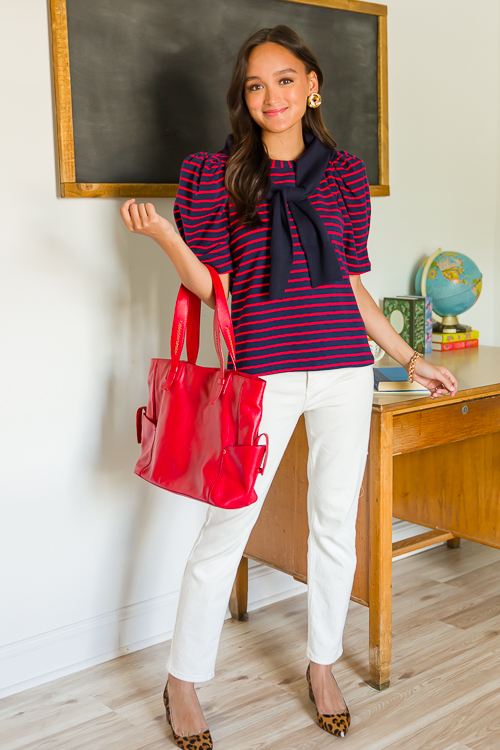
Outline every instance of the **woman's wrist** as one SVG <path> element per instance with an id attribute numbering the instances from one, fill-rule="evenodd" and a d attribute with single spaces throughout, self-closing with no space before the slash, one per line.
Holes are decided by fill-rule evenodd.
<path id="1" fill-rule="evenodd" d="M 408 373 L 413 359 L 415 355 L 415 351 L 410 347 L 405 351 L 398 360 Z"/>
<path id="2" fill-rule="evenodd" d="M 416 367 L 418 359 L 422 357 L 422 354 L 415 350 L 410 360 L 409 365 L 407 370 L 408 374 L 408 378 L 409 382 L 413 382 Z"/>
<path id="3" fill-rule="evenodd" d="M 387 329 L 384 343 L 380 340 L 375 339 L 376 332 L 368 333 L 374 341 L 391 357 L 408 371 L 410 365 L 411 359 L 414 354 L 414 349 L 401 338 L 387 321 Z M 385 321 L 388 319 L 384 318 Z"/>
<path id="4" fill-rule="evenodd" d="M 213 286 L 209 271 L 185 242 L 181 236 L 174 231 L 170 232 L 166 231 L 157 237 L 156 241 L 163 250 L 173 265 L 179 276 L 181 283 L 195 294 L 213 310 L 215 306 L 213 299 Z"/>
<path id="5" fill-rule="evenodd" d="M 377 305 L 364 287 L 358 283 L 355 287 L 356 291 L 355 295 L 359 310 L 363 318 L 368 335 L 391 357 L 408 371 L 411 359 L 414 353 L 413 349 L 396 331 Z"/>
<path id="6" fill-rule="evenodd" d="M 400 337 L 400 346 L 393 349 L 391 346 L 391 351 L 384 350 L 403 367 L 410 376 L 410 368 L 413 368 L 413 374 L 415 371 L 415 364 L 422 355 L 417 352 Z"/>
<path id="7" fill-rule="evenodd" d="M 410 350 L 403 364 L 403 366 L 409 374 L 410 372 L 410 368 L 413 368 L 413 372 L 417 361 L 422 355 L 415 350 L 410 348 Z"/>
<path id="8" fill-rule="evenodd" d="M 172 228 L 171 230 L 167 229 L 160 234 L 154 238 L 157 243 L 162 249 L 170 258 L 172 251 L 175 251 L 175 245 L 180 239 L 182 244 L 183 242 L 182 238 Z"/>

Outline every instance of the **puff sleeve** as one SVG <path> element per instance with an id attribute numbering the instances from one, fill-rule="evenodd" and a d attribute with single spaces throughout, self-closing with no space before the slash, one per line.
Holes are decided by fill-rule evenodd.
<path id="1" fill-rule="evenodd" d="M 178 191 L 174 204 L 174 218 L 180 234 L 189 247 L 203 263 L 211 265 L 221 274 L 233 271 L 233 265 L 230 250 L 230 239 L 227 200 L 227 192 L 224 185 L 224 157 L 203 152 L 198 152 L 187 157 L 182 163 Z"/>
<path id="2" fill-rule="evenodd" d="M 367 247 L 371 216 L 371 201 L 369 184 L 364 163 L 361 159 L 345 151 L 341 150 L 336 153 L 333 165 L 334 177 L 340 192 L 339 202 L 344 221 L 344 228 L 343 241 L 347 273 L 352 274 L 361 274 L 371 270 L 371 265 L 368 254 Z"/>

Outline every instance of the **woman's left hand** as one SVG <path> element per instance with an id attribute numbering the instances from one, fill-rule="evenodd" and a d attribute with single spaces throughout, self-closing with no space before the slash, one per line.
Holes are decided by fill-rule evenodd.
<path id="1" fill-rule="evenodd" d="M 430 390 L 433 398 L 445 395 L 455 396 L 458 389 L 458 382 L 451 372 L 445 366 L 434 365 L 422 358 L 417 358 L 413 375 L 413 379 Z"/>

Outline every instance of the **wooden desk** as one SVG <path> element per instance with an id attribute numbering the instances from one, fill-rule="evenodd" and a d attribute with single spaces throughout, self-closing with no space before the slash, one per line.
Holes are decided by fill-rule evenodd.
<path id="1" fill-rule="evenodd" d="M 357 518 L 357 567 L 351 599 L 370 608 L 369 656 L 372 687 L 381 690 L 389 686 L 391 659 L 392 590 L 392 557 L 446 539 L 448 546 L 459 546 L 461 536 L 500 549 L 500 348 L 481 346 L 475 349 L 431 353 L 425 358 L 446 366 L 457 376 L 459 391 L 455 397 L 388 396 L 374 395 L 369 452 Z M 307 440 L 304 421 L 302 416 L 291 439 L 247 545 L 235 581 L 230 604 L 233 619 L 247 619 L 248 557 L 291 575 L 297 580 L 307 584 Z M 392 544 L 392 516 L 429 527 L 429 532 Z M 395 364 L 388 356 L 379 365 Z"/>

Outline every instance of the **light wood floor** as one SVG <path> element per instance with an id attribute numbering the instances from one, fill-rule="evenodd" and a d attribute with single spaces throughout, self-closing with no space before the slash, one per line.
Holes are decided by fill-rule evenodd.
<path id="1" fill-rule="evenodd" d="M 344 653 L 333 669 L 351 711 L 353 724 L 344 739 L 330 736 L 315 724 L 314 705 L 308 700 L 305 676 L 306 594 L 251 612 L 249 622 L 225 621 L 214 681 L 196 686 L 217 750 L 320 750 L 333 747 L 369 750 L 500 750 L 500 551 L 464 540 L 460 549 L 435 548 L 394 563 L 394 656 L 390 689 L 379 693 L 366 686 L 368 609 L 351 602 L 344 638 Z M 0 700 L 1 750 L 164 750 L 175 747 L 166 720 L 161 696 L 166 679 L 165 664 L 170 644 L 166 642 Z"/>

